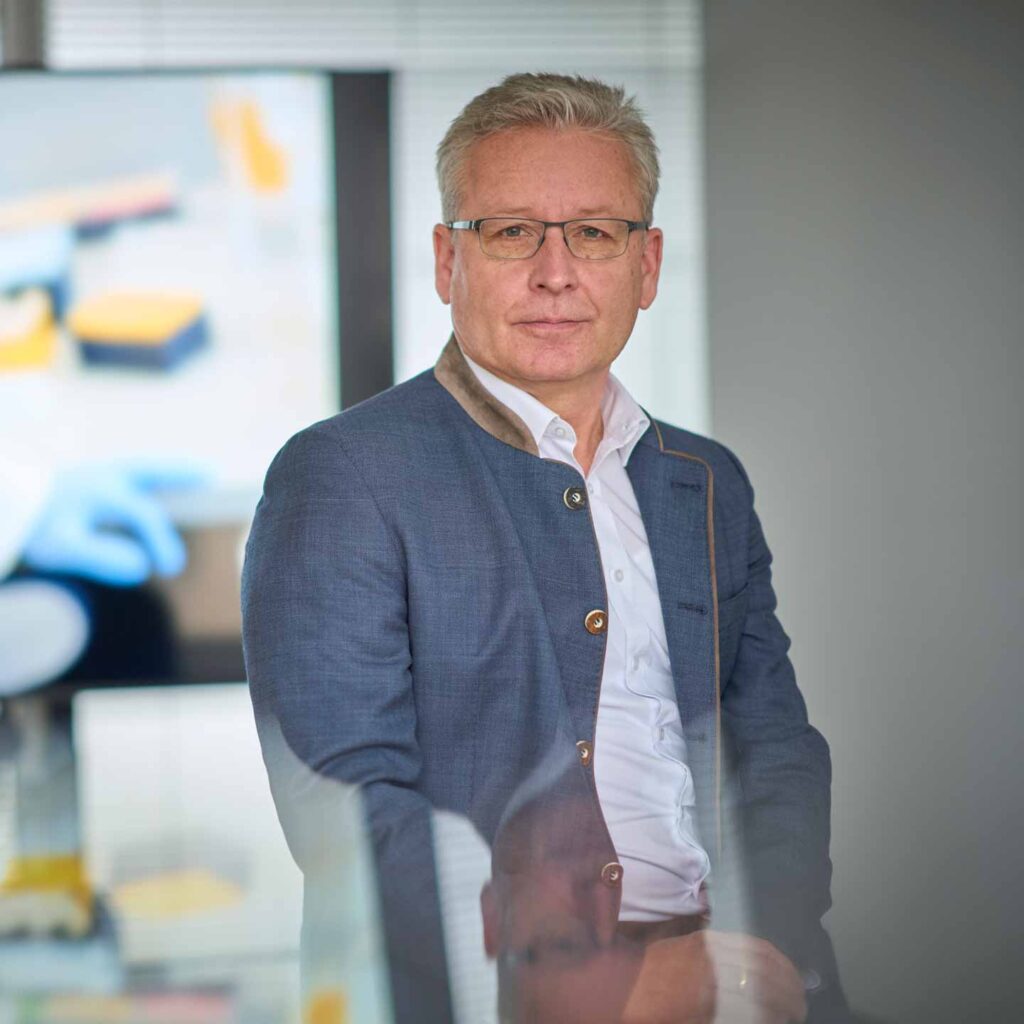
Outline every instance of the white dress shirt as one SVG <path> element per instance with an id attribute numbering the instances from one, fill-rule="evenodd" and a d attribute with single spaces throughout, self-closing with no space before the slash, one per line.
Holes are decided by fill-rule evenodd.
<path id="1" fill-rule="evenodd" d="M 584 473 L 574 454 L 577 438 L 571 425 L 529 394 L 466 359 L 481 385 L 525 422 L 534 437 L 540 456 L 568 464 L 584 475 L 609 603 L 606 653 L 601 683 L 593 763 L 598 796 L 619 861 L 624 866 L 620 920 L 653 921 L 704 910 L 701 886 L 709 871 L 709 859 L 697 836 L 694 815 L 695 796 L 670 666 L 661 607 L 648 539 L 626 467 L 632 451 L 651 423 L 623 385 L 611 374 L 602 402 L 603 434 L 588 475 Z"/>

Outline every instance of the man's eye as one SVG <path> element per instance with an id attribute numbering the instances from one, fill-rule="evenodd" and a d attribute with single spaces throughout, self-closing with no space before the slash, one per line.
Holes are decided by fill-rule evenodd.
<path id="1" fill-rule="evenodd" d="M 484 222 L 482 226 L 482 238 L 493 243 L 519 241 L 531 235 L 530 226 L 519 222 L 508 222 L 499 221 L 495 222 Z"/>
<path id="2" fill-rule="evenodd" d="M 509 224 L 505 224 L 495 225 L 492 233 L 498 238 L 507 240 L 520 239 L 528 237 L 534 237 L 536 232 L 532 225 L 525 223 L 515 223 Z"/>
<path id="3" fill-rule="evenodd" d="M 588 241 L 601 239 L 609 237 L 607 232 L 591 223 L 577 226 L 575 234 L 580 238 Z"/>

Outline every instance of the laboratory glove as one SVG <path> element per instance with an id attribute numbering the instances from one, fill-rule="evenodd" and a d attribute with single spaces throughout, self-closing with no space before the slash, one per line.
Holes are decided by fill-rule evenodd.
<path id="1" fill-rule="evenodd" d="M 114 586 L 140 585 L 154 572 L 165 577 L 179 574 L 187 560 L 184 543 L 152 491 L 196 487 L 204 483 L 205 475 L 191 465 L 146 461 L 112 463 L 75 467 L 57 475 L 47 502 L 22 553 L 24 563 L 35 570 L 83 577 Z"/>

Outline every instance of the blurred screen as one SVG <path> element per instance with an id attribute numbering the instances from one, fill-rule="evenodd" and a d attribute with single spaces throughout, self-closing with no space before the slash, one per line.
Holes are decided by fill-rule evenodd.
<path id="1" fill-rule="evenodd" d="M 337 411 L 340 397 L 337 339 L 333 132 L 329 75 L 303 72 L 151 73 L 0 75 L 0 447 L 27 457 L 68 464 L 111 458 L 192 459 L 210 475 L 212 487 L 174 509 L 178 522 L 201 523 L 250 514 L 266 467 L 284 440 L 302 426 Z"/>
<path id="2" fill-rule="evenodd" d="M 84 621 L 81 652 L 67 669 L 21 673 L 0 696 L 0 1019 L 21 1022 L 298 1022 L 301 880 L 274 814 L 245 686 L 121 689 L 126 684 L 242 681 L 238 585 L 242 545 L 269 461 L 292 433 L 340 408 L 333 80 L 326 72 L 198 72 L 143 74 L 0 73 L 0 468 L 38 470 L 48 481 L 47 502 L 73 502 L 55 483 L 66 469 L 102 482 L 104 464 L 195 467 L 204 484 L 175 493 L 154 487 L 188 553 L 183 572 L 128 586 L 22 562 L 1 585 L 26 626 L 8 641 L 31 658 L 58 643 L 68 627 L 23 598 L 33 584 L 66 597 Z M 348 1012 L 371 1022 L 366 1002 L 381 985 L 377 968 L 349 944 L 352 969 L 310 1012 Z M 361 855 L 351 813 L 345 822 L 346 877 L 353 891 L 372 891 L 352 867 Z M 348 890 L 337 926 L 364 937 L 373 907 L 356 907 Z M 99 504 L 92 524 L 115 539 L 125 527 Z M 0 477 L 0 509 L 21 479 Z"/>
<path id="3" fill-rule="evenodd" d="M 317 72 L 196 71 L 143 73 L 0 73 L 0 456 L 56 479 L 62 469 L 102 472 L 103 465 L 171 466 L 202 479 L 202 486 L 154 491 L 179 532 L 189 554 L 183 574 L 130 589 L 75 583 L 88 607 L 91 642 L 69 677 L 78 683 L 109 685 L 124 681 L 190 681 L 242 679 L 238 584 L 242 546 L 269 461 L 290 435 L 340 408 L 335 189 L 335 132 L 331 75 Z"/>

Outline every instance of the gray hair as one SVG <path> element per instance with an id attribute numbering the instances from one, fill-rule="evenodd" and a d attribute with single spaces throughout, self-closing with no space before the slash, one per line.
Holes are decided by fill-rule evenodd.
<path id="1" fill-rule="evenodd" d="M 543 127 L 558 130 L 581 129 L 601 134 L 625 143 L 633 163 L 645 221 L 651 222 L 659 177 L 658 148 L 634 96 L 627 98 L 622 87 L 609 85 L 596 79 L 547 73 L 522 73 L 509 76 L 473 99 L 452 122 L 438 148 L 436 165 L 444 221 L 456 220 L 465 180 L 465 168 L 468 152 L 474 144 L 498 132 L 534 127 Z"/>

